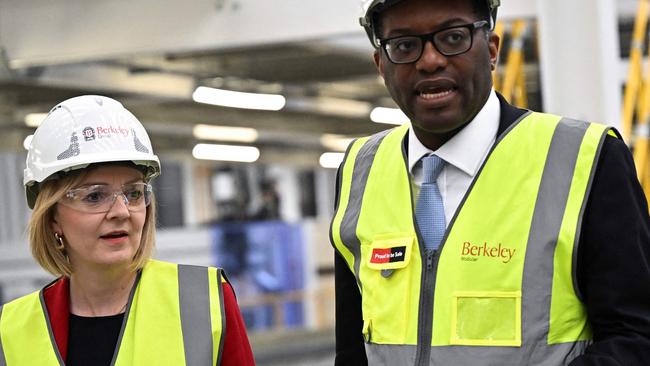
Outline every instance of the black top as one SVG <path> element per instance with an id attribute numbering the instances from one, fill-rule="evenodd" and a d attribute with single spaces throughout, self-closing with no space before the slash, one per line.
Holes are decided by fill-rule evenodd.
<path id="1" fill-rule="evenodd" d="M 585 210 L 578 250 L 577 267 L 578 286 L 584 301 L 593 333 L 594 343 L 586 349 L 586 353 L 573 361 L 571 366 L 604 365 L 621 366 L 650 365 L 650 221 L 646 199 L 637 179 L 634 163 L 628 148 L 621 140 L 608 136 L 604 143 Z M 354 276 L 347 266 L 344 259 L 337 253 L 335 257 L 336 299 L 336 366 L 367 365 L 362 333 L 361 297 Z M 501 111 L 499 135 L 526 111 L 512 107 L 500 97 Z"/>
<path id="2" fill-rule="evenodd" d="M 68 351 L 67 355 L 66 366 L 107 366 L 111 363 L 123 321 L 124 314 L 119 314 L 110 316 L 96 317 L 84 317 L 70 314 L 69 321 Z"/>

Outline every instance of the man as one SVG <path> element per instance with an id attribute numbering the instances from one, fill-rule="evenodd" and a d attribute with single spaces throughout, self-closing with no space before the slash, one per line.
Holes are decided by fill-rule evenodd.
<path id="1" fill-rule="evenodd" d="M 492 90 L 491 73 L 496 63 L 500 39 L 492 32 L 499 0 L 369 0 L 362 22 L 376 50 L 373 58 L 389 92 L 412 123 L 353 142 L 339 171 L 337 206 L 330 234 L 336 253 L 337 365 L 650 365 L 650 224 L 647 202 L 637 180 L 632 157 L 616 132 L 604 126 L 514 108 Z"/>

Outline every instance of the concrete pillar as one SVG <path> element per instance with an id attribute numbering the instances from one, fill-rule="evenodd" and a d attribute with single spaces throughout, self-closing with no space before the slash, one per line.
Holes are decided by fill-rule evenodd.
<path id="1" fill-rule="evenodd" d="M 544 111 L 552 113 L 620 127 L 621 113 L 620 54 L 618 36 L 616 0 L 545 0 L 538 3 L 541 79 Z"/>
<path id="2" fill-rule="evenodd" d="M 280 197 L 280 216 L 282 220 L 290 222 L 298 222 L 302 217 L 300 203 L 300 185 L 298 177 L 298 172 L 296 169 L 289 166 L 277 165 L 273 165 L 268 168 L 268 177 L 272 178 L 276 183 L 276 189 Z"/>

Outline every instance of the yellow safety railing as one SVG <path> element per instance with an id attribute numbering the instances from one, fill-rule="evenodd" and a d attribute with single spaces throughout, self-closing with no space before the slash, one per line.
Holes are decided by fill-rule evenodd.
<path id="1" fill-rule="evenodd" d="M 622 121 L 622 133 L 625 140 L 628 142 L 631 136 L 635 109 L 639 95 L 642 90 L 642 69 L 643 47 L 645 40 L 648 20 L 650 9 L 650 0 L 640 0 L 635 23 L 629 59 L 629 67 L 624 96 L 623 116 Z"/>
<path id="2" fill-rule="evenodd" d="M 639 180 L 647 196 L 650 197 L 650 80 L 650 63 L 648 63 L 645 78 L 643 74 L 643 46 L 646 40 L 647 27 L 650 14 L 650 0 L 639 0 L 639 4 L 634 29 L 630 53 L 628 75 L 624 95 L 622 118 L 622 133 L 625 140 L 633 149 L 633 154 Z"/>
<path id="3" fill-rule="evenodd" d="M 526 20 L 515 20 L 510 27 L 510 35 L 511 39 L 506 62 L 505 71 L 501 80 L 497 72 L 493 72 L 493 81 L 495 89 L 501 93 L 507 100 L 522 108 L 528 108 L 524 55 L 523 51 L 524 41 L 528 33 L 529 25 Z M 494 31 L 503 39 L 505 25 L 498 21 Z"/>

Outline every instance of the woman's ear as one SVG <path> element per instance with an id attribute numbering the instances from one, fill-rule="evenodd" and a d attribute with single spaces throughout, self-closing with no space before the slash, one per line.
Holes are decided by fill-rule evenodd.
<path id="1" fill-rule="evenodd" d="M 58 214 L 55 208 L 53 215 L 52 216 L 52 222 L 50 223 L 52 231 L 61 235 L 63 235 L 64 234 L 62 228 L 58 222 Z"/>

